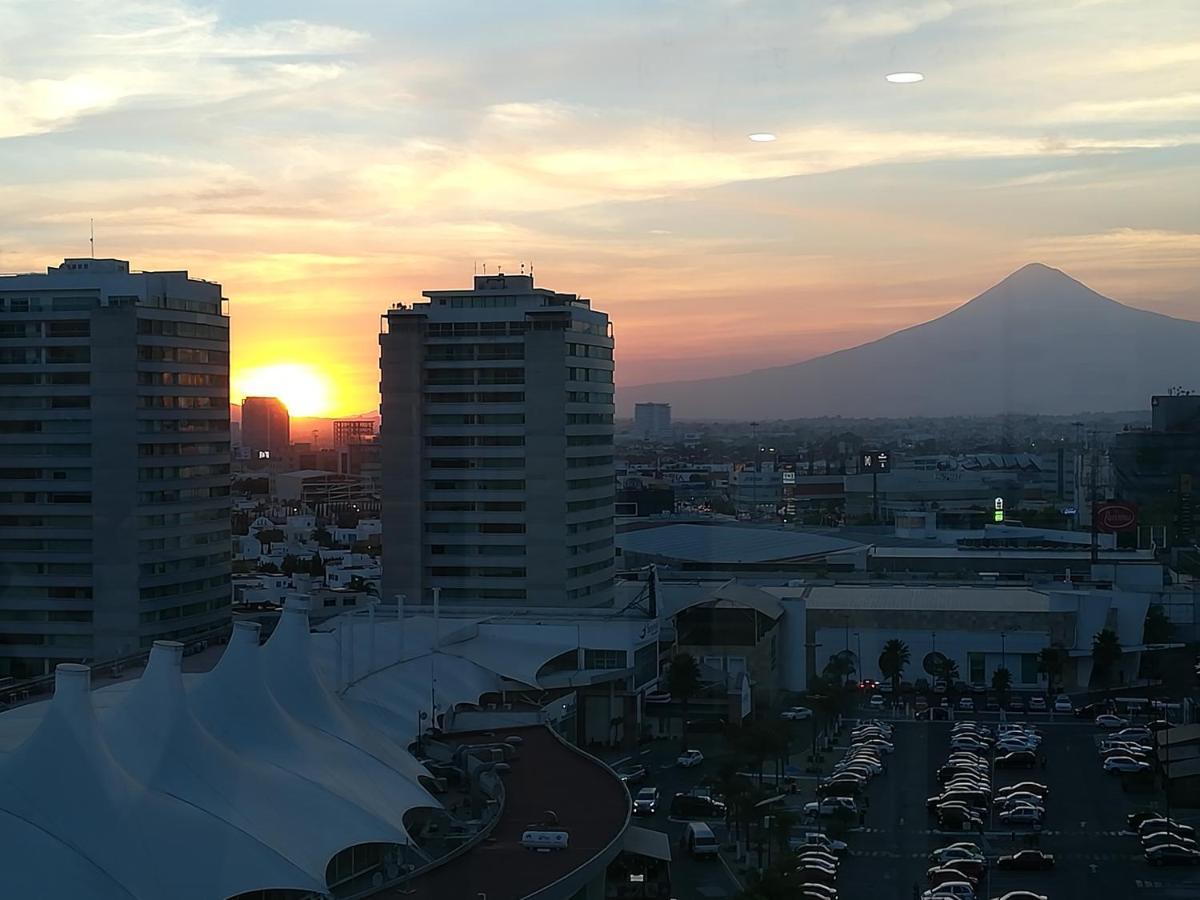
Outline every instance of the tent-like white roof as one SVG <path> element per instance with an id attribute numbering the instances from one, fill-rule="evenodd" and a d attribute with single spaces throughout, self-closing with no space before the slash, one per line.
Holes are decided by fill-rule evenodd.
<path id="1" fill-rule="evenodd" d="M 413 807 L 437 805 L 417 780 L 425 771 L 405 750 L 326 688 L 312 669 L 306 605 L 292 599 L 267 648 L 259 649 L 257 624 L 239 622 L 219 666 L 185 684 L 180 672 L 181 644 L 157 642 L 141 680 L 100 692 L 106 702 L 93 704 L 88 667 L 66 664 L 57 667 L 55 695 L 38 716 L 14 718 L 14 734 L 29 734 L 0 757 L 0 869 L 7 896 L 101 900 L 213 900 L 255 890 L 288 889 L 325 893 L 325 867 L 340 850 L 362 843 L 405 844 L 404 814 Z"/>

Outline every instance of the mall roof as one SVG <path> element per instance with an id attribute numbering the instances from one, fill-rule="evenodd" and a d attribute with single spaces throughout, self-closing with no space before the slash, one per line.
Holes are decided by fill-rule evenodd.
<path id="1" fill-rule="evenodd" d="M 788 530 L 728 525 L 707 525 L 679 523 L 622 532 L 616 535 L 616 544 L 625 553 L 697 562 L 728 563 L 756 563 L 803 559 L 858 549 L 863 545 L 827 536 Z"/>
<path id="2" fill-rule="evenodd" d="M 804 598 L 807 610 L 902 610 L 950 612 L 987 612 L 992 611 L 1046 613 L 1057 607 L 1048 594 L 1022 587 L 999 587 L 993 586 L 969 587 L 836 585 L 832 586 L 784 587 L 763 586 L 762 591 L 783 599 Z"/>
<path id="3" fill-rule="evenodd" d="M 284 889 L 325 893 L 327 864 L 339 851 L 363 843 L 407 844 L 404 816 L 412 808 L 438 806 L 417 779 L 428 772 L 399 745 L 369 725 L 323 685 L 312 665 L 306 605 L 293 599 L 266 647 L 259 648 L 257 624 L 239 621 L 217 667 L 185 685 L 181 667 L 183 645 L 156 641 L 142 678 L 91 692 L 89 668 L 72 664 L 58 665 L 54 699 L 0 715 L 0 865 L 7 896 L 99 900 L 209 900 L 257 890 Z"/>

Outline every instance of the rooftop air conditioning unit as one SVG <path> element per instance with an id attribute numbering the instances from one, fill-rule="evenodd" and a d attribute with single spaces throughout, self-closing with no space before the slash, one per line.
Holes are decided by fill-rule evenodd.
<path id="1" fill-rule="evenodd" d="M 540 852 L 550 852 L 554 850 L 564 850 L 568 848 L 568 835 L 567 831 L 527 830 L 522 834 L 521 843 L 523 847 Z"/>

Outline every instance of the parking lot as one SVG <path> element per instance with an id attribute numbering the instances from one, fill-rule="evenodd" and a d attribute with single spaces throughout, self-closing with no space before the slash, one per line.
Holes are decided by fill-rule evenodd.
<path id="1" fill-rule="evenodd" d="M 1200 895 L 1200 868 L 1151 868 L 1143 859 L 1136 837 L 1126 831 L 1125 814 L 1152 804 L 1153 793 L 1124 791 L 1120 777 L 1102 773 L 1097 750 L 1098 729 L 1090 721 L 1029 715 L 1042 731 L 1046 770 L 1000 769 L 994 773 L 994 789 L 1026 780 L 1038 780 L 1050 786 L 1045 822 L 1036 846 L 1056 857 L 1056 868 L 1049 872 L 1008 872 L 990 867 L 978 890 L 981 898 L 998 897 L 1013 889 L 1030 890 L 1054 900 L 1128 900 L 1132 898 L 1194 898 Z M 889 760 L 889 774 L 871 783 L 865 827 L 849 836 L 850 852 L 838 876 L 840 897 L 906 900 L 928 888 L 925 875 L 930 851 L 960 839 L 980 842 L 989 860 L 1030 846 L 1032 829 L 1000 830 L 990 816 L 983 834 L 942 834 L 926 810 L 925 799 L 941 791 L 935 772 L 949 754 L 950 722 L 896 722 L 895 752 Z M 982 714 L 974 718 L 995 722 L 997 716 Z"/>

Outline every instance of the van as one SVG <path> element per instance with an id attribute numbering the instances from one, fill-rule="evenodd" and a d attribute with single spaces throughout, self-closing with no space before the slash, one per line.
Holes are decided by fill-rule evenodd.
<path id="1" fill-rule="evenodd" d="M 713 831 L 705 822 L 690 822 L 686 826 L 680 841 L 682 849 L 694 857 L 698 858 L 716 856 L 719 850 L 718 842 Z"/>

